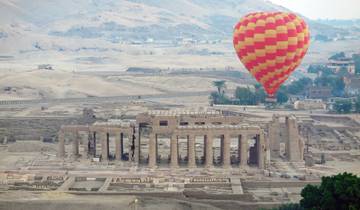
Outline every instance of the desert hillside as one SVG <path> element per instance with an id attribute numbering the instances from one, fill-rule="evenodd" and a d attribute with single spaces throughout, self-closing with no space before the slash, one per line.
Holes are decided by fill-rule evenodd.
<path id="1" fill-rule="evenodd" d="M 0 100 L 13 100 L 39 98 L 59 98 L 149 94 L 163 93 L 165 90 L 208 91 L 212 90 L 211 82 L 216 79 L 229 79 L 221 77 L 217 78 L 196 74 L 196 71 L 246 71 L 236 57 L 232 44 L 232 33 L 233 27 L 240 17 L 250 12 L 259 11 L 288 11 L 287 9 L 273 4 L 265 0 L 171 0 L 81 0 L 77 1 L 63 0 L 36 0 L 32 1 L 22 0 L 0 0 Z M 342 48 L 348 53 L 360 51 L 359 39 L 352 39 L 333 42 L 323 42 L 313 41 L 308 54 L 295 76 L 300 75 L 309 63 L 326 62 L 327 57 Z M 313 39 L 317 34 L 340 35 L 348 30 L 309 20 Z M 148 69 L 163 69 L 162 75 L 156 74 L 149 80 L 121 73 L 132 67 L 138 67 Z M 169 81 L 170 73 L 174 70 L 190 70 L 194 72 L 183 81 Z M 122 79 L 114 81 L 102 76 L 86 73 L 90 72 L 115 72 Z M 44 65 L 50 64 L 52 71 L 39 68 Z M 232 87 L 243 84 L 231 84 Z M 132 83 L 126 81 L 131 77 Z M 203 80 L 203 84 L 196 83 Z"/>

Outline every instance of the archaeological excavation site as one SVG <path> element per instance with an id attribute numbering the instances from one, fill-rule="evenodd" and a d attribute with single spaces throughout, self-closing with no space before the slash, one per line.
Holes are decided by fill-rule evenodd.
<path id="1" fill-rule="evenodd" d="M 308 184 L 319 184 L 321 176 L 335 174 L 344 170 L 359 174 L 359 168 L 355 167 L 360 158 L 359 123 L 354 119 L 342 116 L 309 114 L 302 112 L 266 111 L 260 110 L 251 112 L 235 107 L 220 106 L 195 109 L 181 108 L 154 109 L 153 105 L 136 102 L 137 106 L 143 107 L 131 115 L 109 116 L 108 107 L 103 107 L 95 111 L 89 108 L 84 108 L 79 115 L 68 115 L 45 117 L 18 117 L 0 121 L 1 129 L 1 189 L 10 194 L 19 192 L 25 196 L 36 196 L 39 203 L 35 202 L 34 206 L 46 206 L 44 194 L 60 204 L 67 201 L 80 206 L 85 202 L 92 203 L 91 198 L 105 198 L 98 203 L 105 208 L 110 208 L 114 203 L 105 203 L 107 199 L 113 200 L 118 205 L 128 205 L 129 201 L 146 202 L 149 206 L 157 204 L 152 198 L 157 197 L 165 199 L 168 205 L 178 205 L 182 209 L 185 202 L 194 209 L 205 207 L 211 209 L 226 209 L 232 206 L 241 206 L 246 209 L 255 209 L 271 205 L 276 206 L 280 203 L 299 201 L 301 189 Z M 0 205 L 13 205 L 19 201 L 2 201 Z M 121 195 L 127 202 L 115 198 Z M 141 112 L 146 106 L 149 111 Z"/>
<path id="2" fill-rule="evenodd" d="M 360 210 L 360 0 L 350 0 L 123 0 L 0 0 L 0 210 Z"/>

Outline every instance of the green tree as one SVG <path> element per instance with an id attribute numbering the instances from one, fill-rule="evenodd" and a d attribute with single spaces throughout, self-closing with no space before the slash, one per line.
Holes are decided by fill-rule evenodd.
<path id="1" fill-rule="evenodd" d="M 328 75 L 326 76 L 334 74 L 332 70 L 333 69 L 328 68 L 326 65 L 312 64 L 308 67 L 308 70 L 307 68 L 308 73 L 314 73 L 316 74 L 321 73 L 323 75 Z"/>
<path id="2" fill-rule="evenodd" d="M 226 86 L 226 81 L 222 80 L 218 80 L 220 81 L 213 81 L 213 86 L 217 88 L 218 94 L 221 95 L 223 94 L 223 90 Z"/>
<path id="3" fill-rule="evenodd" d="M 352 56 L 355 64 L 355 70 L 356 74 L 360 74 L 360 54 L 355 54 Z"/>
<path id="4" fill-rule="evenodd" d="M 214 104 L 218 104 L 219 102 L 219 96 L 218 92 L 214 91 L 210 93 L 209 99 L 211 99 Z"/>
<path id="5" fill-rule="evenodd" d="M 308 73 L 316 73 L 316 75 L 319 71 L 318 65 L 311 64 L 311 66 L 310 64 L 307 70 Z"/>
<path id="6" fill-rule="evenodd" d="M 343 96 L 345 88 L 345 84 L 343 79 L 342 77 L 334 76 L 322 76 L 315 79 L 314 84 L 318 87 L 331 87 L 333 95 L 339 97 Z"/>
<path id="7" fill-rule="evenodd" d="M 288 92 L 291 94 L 296 95 L 302 93 L 304 93 L 306 88 L 310 85 L 312 85 L 312 80 L 309 78 L 305 77 L 293 82 L 289 85 L 287 87 Z"/>
<path id="8" fill-rule="evenodd" d="M 240 100 L 240 104 L 243 105 L 256 105 L 256 98 L 255 93 L 251 91 L 249 87 L 245 88 L 246 87 L 237 87 L 235 93 L 235 98 Z"/>
<path id="9" fill-rule="evenodd" d="M 350 113 L 352 108 L 352 104 L 351 100 L 345 99 L 340 99 L 342 100 L 338 99 L 340 100 L 336 100 L 334 105 L 334 109 L 336 113 L 342 114 L 346 114 Z"/>
<path id="10" fill-rule="evenodd" d="M 339 52 L 341 53 L 337 53 L 331 56 L 329 59 L 334 60 L 336 60 L 341 59 L 346 57 L 344 52 Z"/>
<path id="11" fill-rule="evenodd" d="M 332 88 L 332 94 L 335 96 L 340 97 L 344 95 L 345 85 L 344 79 L 342 77 L 338 77 L 336 78 L 335 78 L 331 84 Z"/>
<path id="12" fill-rule="evenodd" d="M 221 94 L 217 93 L 219 92 L 214 91 L 213 93 L 212 91 L 209 98 L 213 101 L 214 104 L 226 104 L 230 103 L 229 99 L 225 96 L 227 95 Z"/>
<path id="13" fill-rule="evenodd" d="M 329 210 L 355 210 L 360 209 L 360 178 L 354 175 L 348 173 L 345 173 L 334 176 L 328 177 L 323 177 L 322 181 L 320 186 L 309 185 L 304 188 L 301 193 L 302 198 L 300 202 L 301 207 L 311 210 L 316 210 L 320 209 Z"/>
<path id="14" fill-rule="evenodd" d="M 330 87 L 332 85 L 333 81 L 332 77 L 326 76 L 320 76 L 322 77 L 317 77 L 314 82 L 317 87 Z"/>
<path id="15" fill-rule="evenodd" d="M 285 103 L 289 100 L 286 88 L 285 86 L 281 86 L 279 90 L 278 90 L 276 94 L 277 102 L 281 104 Z"/>
<path id="16" fill-rule="evenodd" d="M 337 75 L 341 77 L 343 77 L 349 75 L 348 69 L 345 67 L 341 67 L 338 72 Z"/>
<path id="17" fill-rule="evenodd" d="M 255 96 L 256 104 L 263 103 L 266 101 L 267 95 L 264 89 L 262 88 L 258 89 L 255 92 Z"/>
<path id="18" fill-rule="evenodd" d="M 360 96 L 358 96 L 355 102 L 355 111 L 356 113 L 360 113 Z"/>

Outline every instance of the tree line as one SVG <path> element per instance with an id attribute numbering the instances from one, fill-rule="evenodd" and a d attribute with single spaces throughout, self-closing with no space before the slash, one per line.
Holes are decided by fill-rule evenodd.
<path id="1" fill-rule="evenodd" d="M 233 98 L 231 99 L 225 94 L 226 82 L 223 80 L 219 81 L 214 81 L 212 85 L 218 89 L 210 94 L 210 98 L 214 104 L 225 104 L 248 105 L 256 105 L 261 104 L 266 102 L 267 95 L 263 87 L 258 83 L 252 86 L 242 87 L 237 87 L 234 94 Z M 323 85 L 332 87 L 334 94 L 339 95 L 343 94 L 345 86 L 346 85 L 336 78 L 330 77 L 319 78 L 313 81 L 309 78 L 304 77 L 287 85 L 282 85 L 279 89 L 276 94 L 277 103 L 282 104 L 286 103 L 289 99 L 289 95 L 305 95 L 308 88 L 314 84 L 317 86 L 323 86 Z"/>
<path id="2" fill-rule="evenodd" d="M 323 177 L 320 186 L 308 185 L 301 191 L 302 198 L 298 204 L 286 204 L 272 210 L 360 210 L 360 178 L 357 176 L 350 173 L 345 173 L 327 177 Z"/>
<path id="3" fill-rule="evenodd" d="M 301 78 L 287 85 L 282 85 L 276 95 L 277 102 L 280 104 L 286 103 L 289 99 L 289 95 L 297 95 L 306 97 L 307 91 L 310 87 L 328 87 L 331 91 L 331 97 L 347 97 L 345 90 L 344 76 L 348 75 L 346 69 L 341 70 L 337 73 L 335 73 L 325 65 L 310 65 L 307 72 L 319 74 L 317 78 L 313 80 L 306 77 Z M 245 87 L 237 87 L 232 98 L 225 94 L 226 83 L 223 79 L 219 81 L 214 81 L 212 85 L 218 89 L 210 94 L 210 98 L 214 104 L 224 104 L 247 105 L 258 105 L 266 102 L 267 95 L 261 85 L 258 83 L 254 85 Z M 339 101 L 335 106 L 335 110 L 344 110 L 340 112 L 348 112 L 349 105 L 348 101 Z M 360 55 L 354 54 L 353 56 L 356 66 L 356 72 L 360 73 Z M 332 56 L 336 58 L 344 56 L 343 52 Z M 357 104 L 349 110 L 357 110 Z"/>

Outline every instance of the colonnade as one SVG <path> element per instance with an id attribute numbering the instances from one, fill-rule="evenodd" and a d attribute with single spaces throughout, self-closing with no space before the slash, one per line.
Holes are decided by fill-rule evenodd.
<path id="1" fill-rule="evenodd" d="M 206 133 L 192 133 L 187 135 L 181 134 L 172 134 L 170 140 L 170 168 L 179 168 L 179 137 L 186 137 L 187 141 L 187 168 L 197 168 L 196 157 L 196 137 L 201 136 L 204 138 L 204 165 L 206 168 L 210 168 L 214 166 L 213 162 L 214 158 L 213 143 L 214 137 L 220 136 L 221 144 L 221 164 L 223 168 L 231 168 L 231 138 L 235 136 L 238 140 L 238 155 L 240 167 L 245 167 L 251 164 L 256 164 L 260 168 L 264 168 L 265 146 L 265 137 L 262 131 L 257 134 L 242 133 L 234 135 L 229 133 L 220 134 Z M 158 166 L 157 162 L 158 152 L 157 145 L 158 134 L 152 133 L 149 137 L 149 157 L 148 166 L 151 168 L 155 168 Z M 253 136 L 256 142 L 253 148 L 254 151 L 249 150 L 248 138 L 249 134 Z M 249 159 L 253 157 L 253 161 Z"/>
<path id="2" fill-rule="evenodd" d="M 260 169 L 264 168 L 266 148 L 265 143 L 265 136 L 263 130 L 259 128 L 258 129 L 248 130 L 225 129 L 221 130 L 203 129 L 190 129 L 176 130 L 171 133 L 166 133 L 170 135 L 170 168 L 179 168 L 179 138 L 187 138 L 187 163 L 186 167 L 190 168 L 194 168 L 198 167 L 196 149 L 196 138 L 201 136 L 204 140 L 203 153 L 204 160 L 202 165 L 206 168 L 210 168 L 214 167 L 214 146 L 213 148 L 214 139 L 220 137 L 221 147 L 220 146 L 221 167 L 227 169 L 232 167 L 231 146 L 231 138 L 237 138 L 238 153 L 236 157 L 240 167 L 245 167 L 249 165 L 255 165 Z M 80 155 L 78 150 L 81 142 L 84 148 L 82 157 L 101 157 L 101 161 L 107 161 L 114 157 L 116 161 L 124 161 L 124 138 L 126 135 L 130 145 L 127 162 L 128 160 L 139 165 L 141 149 L 140 146 L 141 139 L 139 133 L 137 136 L 134 128 L 115 128 L 75 127 L 67 127 L 60 130 L 59 135 L 59 144 L 58 157 L 65 157 L 65 134 L 70 134 L 74 137 L 72 143 L 71 155 L 76 157 Z M 149 133 L 148 150 L 148 159 L 147 163 L 149 168 L 155 168 L 159 166 L 157 161 L 158 157 L 158 136 L 165 134 L 155 131 Z M 110 157 L 109 141 L 110 137 L 115 137 L 115 155 Z M 86 141 L 80 142 L 81 137 L 81 133 L 87 133 L 88 137 Z M 249 139 L 254 139 L 256 144 L 252 147 L 249 147 Z"/>
<path id="3" fill-rule="evenodd" d="M 131 141 L 133 137 L 133 128 L 115 129 L 114 128 L 110 129 L 89 127 L 66 126 L 61 129 L 58 134 L 58 139 L 59 143 L 58 154 L 59 157 L 64 158 L 66 153 L 65 152 L 65 138 L 66 134 L 70 134 L 72 137 L 72 143 L 71 156 L 77 157 L 80 156 L 79 149 L 81 142 L 83 146 L 83 154 L 80 154 L 84 157 L 99 157 L 100 155 L 102 161 L 110 160 L 110 137 L 115 137 L 115 153 L 114 155 L 116 160 L 121 161 L 124 159 L 124 138 L 127 137 Z M 81 138 L 81 132 L 88 135 L 85 141 L 80 142 Z M 129 159 L 133 158 L 134 154 L 129 151 Z"/>

